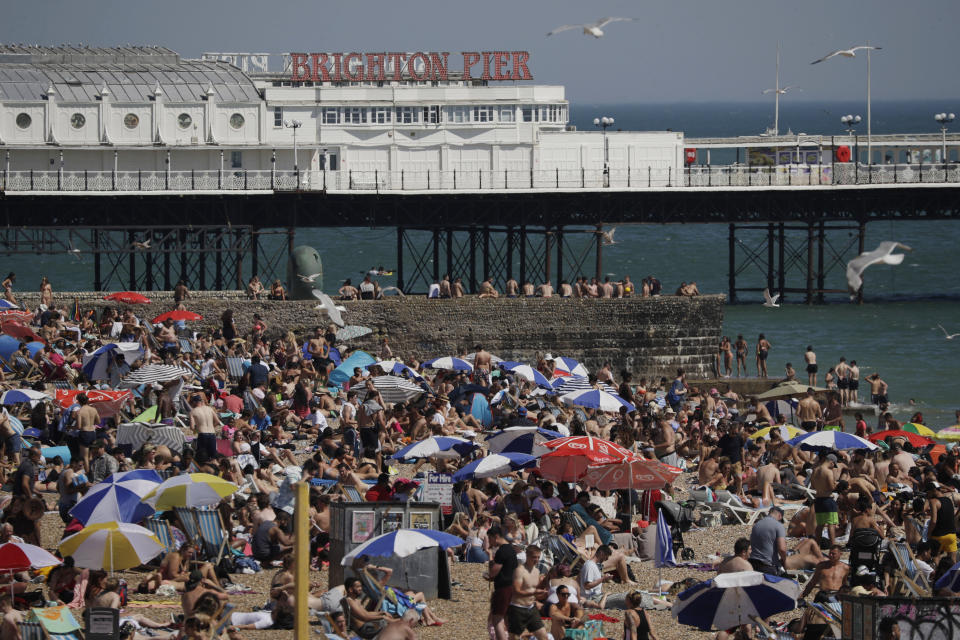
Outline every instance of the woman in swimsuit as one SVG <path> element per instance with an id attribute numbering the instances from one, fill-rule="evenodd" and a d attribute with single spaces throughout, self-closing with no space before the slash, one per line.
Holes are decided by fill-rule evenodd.
<path id="1" fill-rule="evenodd" d="M 748 375 L 746 364 L 746 361 L 748 346 L 741 333 L 738 337 L 734 347 L 736 351 L 736 355 L 737 377 L 740 377 L 741 373 L 741 368 L 742 366 L 744 376 Z"/>
<path id="2" fill-rule="evenodd" d="M 723 336 L 720 346 L 720 349 L 723 361 L 724 377 L 730 378 L 732 374 L 732 367 L 733 357 L 731 341 L 728 336 Z"/>

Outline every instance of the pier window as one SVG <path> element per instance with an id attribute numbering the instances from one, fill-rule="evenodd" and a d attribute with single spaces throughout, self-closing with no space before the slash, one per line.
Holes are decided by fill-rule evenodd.
<path id="1" fill-rule="evenodd" d="M 340 112 L 339 108 L 333 107 L 324 107 L 322 110 L 322 120 L 323 124 L 340 124 Z"/>
<path id="2" fill-rule="evenodd" d="M 536 119 L 537 111 L 535 107 L 531 105 L 524 105 L 522 108 L 522 114 L 523 122 L 534 122 Z"/>
<path id="3" fill-rule="evenodd" d="M 371 121 L 377 124 L 386 124 L 391 122 L 391 113 L 389 108 L 385 107 L 376 107 L 372 109 L 372 114 Z"/>
<path id="4" fill-rule="evenodd" d="M 436 105 L 433 105 L 423 108 L 423 119 L 425 123 L 436 124 L 440 123 L 440 106 Z"/>
<path id="5" fill-rule="evenodd" d="M 499 110 L 499 122 L 515 122 L 515 106 L 501 106 Z"/>
<path id="6" fill-rule="evenodd" d="M 242 151 L 231 151 L 230 162 L 231 160 L 231 169 L 237 169 L 242 168 Z"/>
<path id="7" fill-rule="evenodd" d="M 276 128 L 281 128 L 283 125 L 283 107 L 274 107 L 273 110 L 274 124 L 272 125 Z"/>
<path id="8" fill-rule="evenodd" d="M 365 124 L 367 121 L 367 112 L 366 108 L 356 107 L 343 108 L 343 120 L 345 124 Z"/>
<path id="9" fill-rule="evenodd" d="M 396 107 L 396 122 L 402 124 L 411 124 L 417 122 L 417 115 L 414 107 Z"/>
<path id="10" fill-rule="evenodd" d="M 469 107 L 463 106 L 455 106 L 450 108 L 450 121 L 457 123 L 462 123 L 469 122 Z"/>
<path id="11" fill-rule="evenodd" d="M 479 105 L 474 107 L 473 120 L 475 122 L 494 122 L 494 108 L 489 105 Z"/>

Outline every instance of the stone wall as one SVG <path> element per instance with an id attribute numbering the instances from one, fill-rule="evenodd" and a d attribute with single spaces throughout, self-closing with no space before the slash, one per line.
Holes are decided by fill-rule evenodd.
<path id="1" fill-rule="evenodd" d="M 676 367 L 683 367 L 691 377 L 706 377 L 712 374 L 713 355 L 721 337 L 724 295 L 689 298 L 672 297 L 585 300 L 552 298 L 430 300 L 421 296 L 393 297 L 387 300 L 343 302 L 345 322 L 373 328 L 374 333 L 352 343 L 367 350 L 375 350 L 378 335 L 387 335 L 395 355 L 413 355 L 422 359 L 442 355 L 454 355 L 479 344 L 502 358 L 530 362 L 545 352 L 577 358 L 593 371 L 609 360 L 617 372 L 624 368 L 638 375 L 674 376 Z M 269 326 L 268 336 L 275 337 L 291 328 L 299 335 L 328 322 L 312 301 L 273 302 L 245 300 L 239 292 L 204 292 L 189 300 L 188 308 L 205 316 L 197 327 L 217 327 L 221 313 L 228 308 L 233 309 L 238 330 L 248 332 L 254 313 L 259 313 Z M 133 307 L 139 316 L 151 318 L 173 307 L 170 292 L 152 292 L 152 304 Z M 77 294 L 83 307 L 106 305 L 101 294 Z M 72 293 L 59 293 L 56 303 L 72 305 Z M 27 294 L 28 304 L 35 304 L 36 296 Z"/>

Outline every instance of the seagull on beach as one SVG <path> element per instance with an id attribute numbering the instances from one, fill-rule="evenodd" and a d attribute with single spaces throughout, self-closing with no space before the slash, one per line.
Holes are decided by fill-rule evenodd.
<path id="1" fill-rule="evenodd" d="M 313 283 L 316 279 L 318 277 L 322 275 L 322 273 L 316 273 L 307 276 L 301 274 L 297 274 L 297 276 L 302 282 L 307 283 Z"/>
<path id="2" fill-rule="evenodd" d="M 857 50 L 879 50 L 883 48 L 881 47 L 866 45 L 860 45 L 847 49 L 843 49 L 834 51 L 819 59 L 812 62 L 811 64 L 816 64 L 824 61 L 836 56 L 842 56 L 850 58 L 855 57 Z"/>
<path id="3" fill-rule="evenodd" d="M 849 290 L 851 294 L 851 299 L 855 298 L 863 283 L 861 276 L 864 270 L 871 265 L 880 263 L 892 265 L 900 265 L 903 261 L 906 254 L 894 254 L 894 250 L 901 249 L 908 251 L 913 251 L 910 247 L 895 241 L 883 241 L 875 250 L 863 253 L 847 263 L 846 276 Z"/>
<path id="4" fill-rule="evenodd" d="M 341 306 L 338 307 L 328 295 L 317 289 L 312 289 L 312 295 L 319 300 L 321 304 L 317 305 L 316 309 L 325 311 L 333 323 L 337 324 L 341 328 L 345 326 L 343 319 L 340 312 L 347 310 Z"/>
<path id="5" fill-rule="evenodd" d="M 636 18 L 624 17 L 605 17 L 595 22 L 589 23 L 565 25 L 558 27 L 547 33 L 547 37 L 563 31 L 574 29 L 582 29 L 584 35 L 591 35 L 596 38 L 600 38 L 604 36 L 603 27 L 610 23 L 620 21 L 636 21 Z"/>
<path id="6" fill-rule="evenodd" d="M 617 228 L 615 227 L 606 232 L 601 232 L 602 238 L 602 245 L 613 245 L 617 243 L 614 239 L 614 235 Z"/>
<path id="7" fill-rule="evenodd" d="M 151 240 L 147 240 L 142 242 L 132 242 L 131 248 L 139 250 L 146 250 L 150 249 L 151 244 Z"/>
<path id="8" fill-rule="evenodd" d="M 956 337 L 960 336 L 960 333 L 948 334 L 947 330 L 939 324 L 937 326 L 939 327 L 944 334 L 944 335 L 947 340 L 951 340 L 955 338 Z"/>
<path id="9" fill-rule="evenodd" d="M 776 303 L 780 296 L 781 295 L 777 294 L 771 297 L 769 289 L 765 288 L 763 292 L 764 301 L 763 304 L 764 307 L 773 308 L 778 308 L 781 306 Z"/>
<path id="10" fill-rule="evenodd" d="M 777 89 L 767 89 L 762 91 L 762 95 L 766 95 L 771 93 L 775 93 L 779 95 L 783 95 L 792 90 L 802 91 L 802 89 L 797 86 L 788 86 Z"/>

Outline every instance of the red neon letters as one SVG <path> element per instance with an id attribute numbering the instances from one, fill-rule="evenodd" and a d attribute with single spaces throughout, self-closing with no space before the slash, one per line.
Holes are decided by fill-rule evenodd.
<path id="1" fill-rule="evenodd" d="M 291 81 L 335 82 L 384 81 L 389 79 L 400 82 L 405 76 L 418 81 L 439 81 L 448 80 L 449 52 L 379 53 L 353 53 L 291 53 Z M 497 51 L 493 52 L 462 52 L 462 79 L 467 80 L 475 79 L 501 81 L 533 79 L 528 67 L 529 53 L 524 51 Z M 479 71 L 473 68 L 479 64 Z"/>

